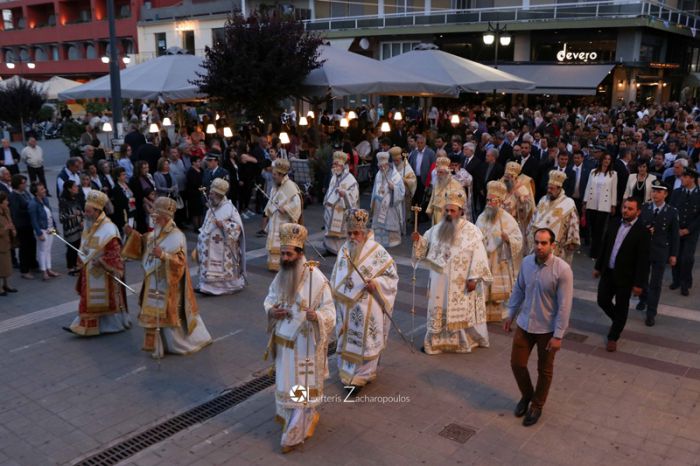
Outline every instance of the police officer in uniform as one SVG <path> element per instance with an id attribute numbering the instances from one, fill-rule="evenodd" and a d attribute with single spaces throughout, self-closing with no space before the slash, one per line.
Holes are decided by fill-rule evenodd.
<path id="1" fill-rule="evenodd" d="M 650 327 L 654 326 L 658 303 L 660 298 L 663 277 L 666 265 L 676 266 L 679 247 L 679 225 L 678 212 L 676 208 L 666 203 L 668 192 L 667 186 L 659 180 L 653 180 L 651 187 L 652 202 L 645 203 L 640 216 L 640 221 L 649 231 L 651 236 L 649 257 L 651 274 L 648 285 L 643 291 L 636 309 L 640 311 L 647 310 L 645 324 Z"/>
<path id="2" fill-rule="evenodd" d="M 668 203 L 678 209 L 679 221 L 679 231 L 680 239 L 677 265 L 672 268 L 673 280 L 670 289 L 674 290 L 680 288 L 683 296 L 689 296 L 689 290 L 692 286 L 692 273 L 695 252 L 700 232 L 700 189 L 697 185 L 698 173 L 695 169 L 688 167 L 684 171 L 681 177 L 681 187 L 674 190 Z"/>

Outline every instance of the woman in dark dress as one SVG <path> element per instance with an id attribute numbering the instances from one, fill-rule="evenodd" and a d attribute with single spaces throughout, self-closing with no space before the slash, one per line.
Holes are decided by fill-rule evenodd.
<path id="1" fill-rule="evenodd" d="M 202 222 L 202 218 L 204 210 L 203 195 L 199 189 L 203 184 L 203 172 L 201 168 L 201 158 L 192 158 L 192 165 L 188 170 L 186 174 L 186 191 L 189 217 L 195 231 L 197 232 L 201 226 Z"/>
<path id="2" fill-rule="evenodd" d="M 127 177 L 126 170 L 122 167 L 117 167 L 113 172 L 112 178 L 116 181 L 115 186 L 112 191 L 112 203 L 114 208 L 114 212 L 112 216 L 112 221 L 118 228 L 121 234 L 123 234 L 124 225 L 128 223 L 130 219 L 134 219 L 136 211 L 136 202 L 135 197 L 127 181 Z"/>
<path id="3" fill-rule="evenodd" d="M 81 237 L 83 226 L 84 208 L 85 200 L 81 195 L 80 187 L 76 185 L 72 179 L 65 182 L 65 183 L 59 199 L 59 220 L 62 224 L 63 238 L 76 248 L 80 248 Z M 78 270 L 77 265 L 77 252 L 72 248 L 66 246 L 66 262 L 69 275 L 75 275 Z"/>
<path id="4" fill-rule="evenodd" d="M 229 188 L 228 197 L 236 208 L 238 209 L 239 192 L 243 184 L 239 176 L 239 167 L 240 159 L 238 155 L 237 145 L 231 145 L 227 151 L 228 156 L 225 159 L 222 166 L 229 172 Z"/>
<path id="5" fill-rule="evenodd" d="M 134 195 L 136 205 L 135 208 L 135 229 L 142 234 L 148 232 L 149 223 L 143 205 L 143 201 L 146 189 L 155 190 L 155 184 L 152 177 L 149 172 L 149 166 L 147 161 L 139 160 L 136 164 L 134 174 L 129 183 L 129 187 Z"/>

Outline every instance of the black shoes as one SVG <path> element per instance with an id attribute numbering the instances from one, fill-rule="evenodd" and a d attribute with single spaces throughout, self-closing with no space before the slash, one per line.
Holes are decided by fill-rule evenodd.
<path id="1" fill-rule="evenodd" d="M 645 325 L 649 327 L 653 327 L 655 324 L 655 318 L 653 317 L 647 317 L 645 321 Z"/>
<path id="2" fill-rule="evenodd" d="M 687 288 L 681 288 L 681 295 L 684 296 L 689 296 L 689 289 Z"/>
<path id="3" fill-rule="evenodd" d="M 672 283 L 669 287 L 669 289 L 674 290 L 680 288 L 680 284 L 676 283 Z"/>
<path id="4" fill-rule="evenodd" d="M 639 311 L 644 311 L 646 308 L 646 302 L 640 300 L 636 306 L 636 310 Z"/>
<path id="5" fill-rule="evenodd" d="M 523 426 L 531 426 L 537 423 L 542 413 L 542 409 L 532 406 L 527 413 L 527 414 L 523 420 Z"/>
<path id="6" fill-rule="evenodd" d="M 528 410 L 528 406 L 530 402 L 530 399 L 526 398 L 522 398 L 517 404 L 515 408 L 514 413 L 515 417 L 522 417 L 526 414 Z"/>

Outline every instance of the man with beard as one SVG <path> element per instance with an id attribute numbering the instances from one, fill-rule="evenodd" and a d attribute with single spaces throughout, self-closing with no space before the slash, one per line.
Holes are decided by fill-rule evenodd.
<path id="1" fill-rule="evenodd" d="M 362 387 L 376 378 L 380 355 L 386 346 L 395 299 L 398 291 L 398 275 L 394 261 L 387 251 L 374 240 L 374 234 L 366 228 L 369 216 L 364 209 L 351 209 L 346 214 L 346 226 L 348 233 L 348 240 L 341 248 L 331 276 L 331 283 L 338 313 L 336 333 L 339 374 L 343 384 L 347 386 Z"/>
<path id="2" fill-rule="evenodd" d="M 446 200 L 446 194 L 451 191 L 460 191 L 464 192 L 462 185 L 452 176 L 450 168 L 450 159 L 446 157 L 437 157 L 434 182 L 431 198 L 426 210 L 427 215 L 431 216 L 432 220 L 432 225 L 438 225 L 442 219 L 444 214 L 444 208 Z"/>
<path id="3" fill-rule="evenodd" d="M 193 257 L 199 264 L 199 293 L 214 295 L 229 294 L 241 290 L 245 284 L 246 261 L 245 256 L 245 236 L 242 221 L 237 210 L 226 196 L 229 189 L 229 183 L 221 178 L 217 178 L 212 181 L 209 196 L 209 208 L 198 236 L 197 247 L 193 253 Z"/>
<path id="4" fill-rule="evenodd" d="M 271 356 L 275 362 L 275 382 L 276 420 L 282 424 L 281 449 L 285 454 L 312 436 L 320 417 L 315 408 L 322 402 L 324 381 L 328 377 L 327 346 L 332 337 L 336 318 L 335 308 L 328 281 L 321 271 L 305 260 L 304 247 L 308 231 L 301 225 L 286 222 L 280 228 L 281 269 L 272 282 L 264 302 L 264 306 L 268 321 L 268 331 L 271 335 L 266 356 Z"/>
<path id="5" fill-rule="evenodd" d="M 486 288 L 486 306 L 488 322 L 500 322 L 506 315 L 506 309 L 505 305 L 509 298 L 519 270 L 522 256 L 523 238 L 516 220 L 501 207 L 503 201 L 507 193 L 507 187 L 500 181 L 490 181 L 487 186 L 486 207 L 477 220 L 476 225 L 483 235 L 486 251 L 493 280 Z"/>
<path id="6" fill-rule="evenodd" d="M 187 247 L 185 235 L 178 229 L 173 220 L 177 205 L 175 200 L 165 197 L 159 197 L 154 203 L 154 231 L 142 235 L 127 224 L 124 229 L 128 236 L 123 252 L 123 256 L 135 260 L 141 260 L 145 274 L 139 299 L 141 310 L 138 319 L 139 323 L 145 330 L 143 350 L 150 352 L 154 358 L 161 359 L 165 352 L 177 354 L 190 354 L 198 351 L 213 341 L 198 311 L 187 263 Z"/>
<path id="7" fill-rule="evenodd" d="M 359 188 L 356 179 L 350 172 L 347 165 L 347 153 L 337 150 L 333 155 L 332 172 L 332 177 L 324 199 L 324 220 L 325 230 L 324 245 L 327 251 L 335 255 L 346 239 L 347 233 L 344 229 L 344 215 L 347 210 L 359 206 Z"/>
<path id="8" fill-rule="evenodd" d="M 376 241 L 385 247 L 392 247 L 397 246 L 401 243 L 402 219 L 403 200 L 405 194 L 403 181 L 400 174 L 394 167 L 393 163 L 389 163 L 389 152 L 378 152 L 377 157 L 379 170 L 375 178 L 371 199 L 372 213 L 372 228 L 376 237 Z"/>
<path id="9" fill-rule="evenodd" d="M 268 270 L 273 271 L 279 270 L 280 253 L 279 232 L 280 226 L 285 223 L 301 223 L 303 204 L 301 193 L 298 187 L 288 176 L 290 162 L 285 159 L 276 159 L 272 164 L 272 174 L 274 185 L 270 194 L 270 198 L 265 208 L 265 214 L 269 220 L 267 226 L 267 239 L 266 248 L 268 252 L 267 261 Z"/>
<path id="10" fill-rule="evenodd" d="M 78 314 L 69 327 L 64 327 L 65 330 L 80 336 L 96 336 L 101 334 L 121 332 L 131 327 L 127 306 L 125 288 L 114 280 L 111 275 L 123 280 L 125 270 L 121 255 L 121 238 L 117 228 L 103 211 L 109 199 L 102 191 L 92 190 L 87 197 L 84 212 L 84 225 L 79 248 L 82 265 L 76 285 L 76 290 L 80 296 Z"/>
<path id="11" fill-rule="evenodd" d="M 575 202 L 564 193 L 563 186 L 567 176 L 565 172 L 553 170 L 549 172 L 549 178 L 546 195 L 540 201 L 534 214 L 528 230 L 528 244 L 533 245 L 534 234 L 538 229 L 547 228 L 553 231 L 557 239 L 554 245 L 554 254 L 570 264 L 572 263 L 574 251 L 580 246 L 579 219 Z M 530 253 L 534 252 L 531 245 Z"/>
<path id="12" fill-rule="evenodd" d="M 444 352 L 469 353 L 475 346 L 488 347 L 489 343 L 486 322 L 486 312 L 484 294 L 484 284 L 492 281 L 482 235 L 476 226 L 463 218 L 463 207 L 466 201 L 465 192 L 461 188 L 448 192 L 444 208 L 445 214 L 441 222 L 431 228 L 422 236 L 417 232 L 413 233 L 414 248 L 413 253 L 416 259 L 426 261 L 431 270 L 426 333 L 422 350 L 427 354 L 438 354 Z"/>
<path id="13" fill-rule="evenodd" d="M 536 205 L 534 198 L 534 184 L 531 178 L 521 173 L 522 166 L 517 162 L 512 161 L 506 164 L 505 172 L 501 181 L 505 184 L 507 191 L 502 207 L 506 211 L 517 221 L 523 238 L 523 253 L 529 250 L 527 238 L 527 230 L 530 224 Z"/>
<path id="14" fill-rule="evenodd" d="M 395 146 L 388 150 L 395 169 L 401 176 L 403 180 L 405 194 L 402 203 L 402 208 L 398 211 L 401 215 L 401 220 L 402 234 L 405 234 L 405 228 L 406 220 L 408 217 L 408 210 L 411 206 L 411 203 L 417 188 L 417 178 L 411 166 L 403 157 L 403 150 L 399 147 Z"/>

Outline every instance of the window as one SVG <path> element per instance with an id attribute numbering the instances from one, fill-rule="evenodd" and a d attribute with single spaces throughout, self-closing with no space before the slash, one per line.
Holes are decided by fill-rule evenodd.
<path id="1" fill-rule="evenodd" d="M 215 46 L 218 44 L 224 44 L 225 42 L 225 29 L 223 28 L 213 28 L 212 31 L 212 45 Z"/>
<path id="2" fill-rule="evenodd" d="M 59 50 L 57 46 L 52 46 L 51 49 L 51 60 L 55 61 L 59 61 Z"/>
<path id="3" fill-rule="evenodd" d="M 195 51 L 194 31 L 182 31 L 182 48 L 189 54 L 194 55 Z"/>
<path id="4" fill-rule="evenodd" d="M 82 57 L 80 57 L 80 52 L 76 46 L 74 45 L 69 45 L 67 48 L 67 56 L 69 60 L 78 60 Z"/>
<path id="5" fill-rule="evenodd" d="M 414 49 L 420 42 L 406 41 L 400 41 L 398 42 L 382 42 L 380 47 L 381 53 L 380 59 L 383 60 L 388 59 L 393 57 L 410 51 Z"/>
<path id="6" fill-rule="evenodd" d="M 44 48 L 42 47 L 36 47 L 34 50 L 35 61 L 47 61 L 48 57 Z"/>
<path id="7" fill-rule="evenodd" d="M 154 34 L 155 40 L 156 56 L 160 56 L 165 54 L 167 50 L 166 33 L 163 32 Z"/>
<path id="8" fill-rule="evenodd" d="M 10 30 L 14 29 L 14 27 L 12 11 L 8 9 L 4 9 L 2 10 L 2 14 L 3 24 L 4 30 Z"/>

